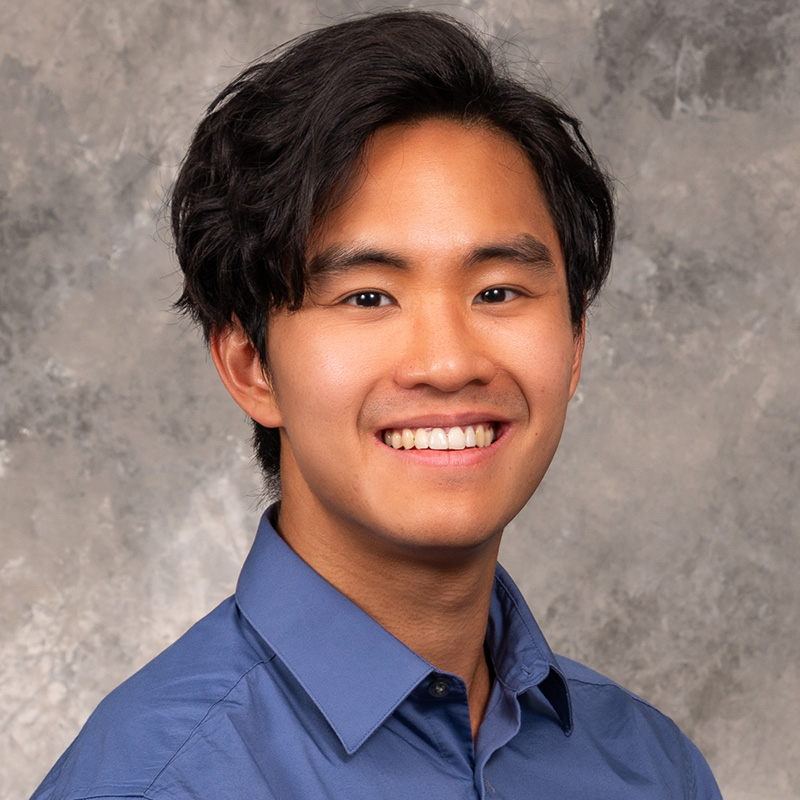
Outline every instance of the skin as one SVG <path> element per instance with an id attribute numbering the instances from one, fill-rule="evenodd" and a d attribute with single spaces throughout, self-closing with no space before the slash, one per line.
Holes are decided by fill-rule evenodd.
<path id="1" fill-rule="evenodd" d="M 278 529 L 289 545 L 318 572 L 406 644 L 437 667 L 460 675 L 467 683 L 473 735 L 477 733 L 489 695 L 491 677 L 482 650 L 500 534 L 537 488 L 558 446 L 568 403 L 579 381 L 584 331 L 570 319 L 563 255 L 534 170 L 518 145 L 494 129 L 437 119 L 380 128 L 364 151 L 364 166 L 345 201 L 320 224 L 309 242 L 310 264 L 320 271 L 301 310 L 273 312 L 268 327 L 269 380 L 238 324 L 212 339 L 212 354 L 222 380 L 238 404 L 262 425 L 280 428 L 282 492 Z M 457 451 L 395 450 L 382 443 L 384 429 L 461 425 L 495 421 L 499 438 L 488 448 Z"/>

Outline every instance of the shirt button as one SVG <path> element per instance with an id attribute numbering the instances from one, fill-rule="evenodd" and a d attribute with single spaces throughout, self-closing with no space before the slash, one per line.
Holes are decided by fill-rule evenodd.
<path id="1" fill-rule="evenodd" d="M 450 683 L 446 680 L 438 676 L 431 681 L 428 687 L 428 691 L 431 696 L 437 698 L 442 698 L 446 696 L 450 693 L 451 689 Z"/>

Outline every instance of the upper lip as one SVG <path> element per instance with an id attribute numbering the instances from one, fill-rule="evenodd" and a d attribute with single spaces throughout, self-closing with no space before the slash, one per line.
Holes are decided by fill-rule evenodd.
<path id="1" fill-rule="evenodd" d="M 465 427 L 489 422 L 494 423 L 507 421 L 495 411 L 468 411 L 456 413 L 450 412 L 416 414 L 385 424 L 380 430 L 401 430 L 405 428 L 413 429 L 422 428 L 437 428 Z"/>

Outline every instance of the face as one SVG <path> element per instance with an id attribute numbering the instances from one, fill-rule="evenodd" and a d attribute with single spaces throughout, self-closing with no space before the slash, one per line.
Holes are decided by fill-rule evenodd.
<path id="1" fill-rule="evenodd" d="M 309 255 L 317 276 L 300 311 L 276 313 L 269 319 L 268 346 L 272 400 L 259 421 L 280 428 L 282 488 L 280 529 L 301 537 L 306 530 L 328 541 L 390 551 L 463 550 L 496 539 L 533 493 L 554 455 L 579 374 L 582 345 L 570 318 L 563 254 L 534 171 L 517 145 L 493 130 L 437 120 L 381 128 L 366 150 L 363 169 L 346 201 L 328 217 L 311 238 Z"/>

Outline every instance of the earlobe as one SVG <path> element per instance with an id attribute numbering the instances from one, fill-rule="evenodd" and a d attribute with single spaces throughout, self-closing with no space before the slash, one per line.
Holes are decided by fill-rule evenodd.
<path id="1" fill-rule="evenodd" d="M 282 426 L 282 421 L 272 386 L 265 374 L 257 352 L 237 319 L 226 330 L 212 334 L 210 341 L 210 351 L 217 371 L 225 387 L 233 399 L 250 417 L 266 427 L 275 428 Z"/>
<path id="2" fill-rule="evenodd" d="M 580 327 L 575 329 L 573 340 L 573 346 L 574 350 L 571 379 L 570 384 L 569 398 L 572 398 L 577 388 L 579 382 L 585 341 L 585 317 L 580 320 Z"/>

